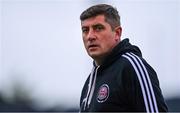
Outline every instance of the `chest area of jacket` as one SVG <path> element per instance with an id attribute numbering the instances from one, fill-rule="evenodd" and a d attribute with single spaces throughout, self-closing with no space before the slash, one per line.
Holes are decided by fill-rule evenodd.
<path id="1" fill-rule="evenodd" d="M 94 92 L 90 106 L 90 108 L 97 109 L 104 109 L 111 106 L 115 107 L 116 105 L 119 106 L 120 102 L 123 102 L 121 97 L 123 97 L 123 89 L 118 85 L 122 83 L 121 78 L 122 75 L 123 77 L 121 70 L 119 70 L 112 68 L 110 68 L 106 70 L 101 72 L 101 71 L 97 73 L 96 83 Z"/>

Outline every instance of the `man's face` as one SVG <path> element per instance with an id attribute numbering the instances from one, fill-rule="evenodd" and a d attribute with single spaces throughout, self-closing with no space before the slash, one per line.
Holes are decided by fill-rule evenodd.
<path id="1" fill-rule="evenodd" d="M 90 18 L 87 19 L 81 22 L 82 30 L 82 35 L 84 44 L 88 54 L 94 59 L 99 59 L 103 58 L 116 46 L 119 41 L 119 40 L 121 33 L 121 29 L 119 26 L 118 29 L 112 30 L 110 24 L 105 21 L 105 19 L 104 15 L 98 15 L 98 16 Z"/>

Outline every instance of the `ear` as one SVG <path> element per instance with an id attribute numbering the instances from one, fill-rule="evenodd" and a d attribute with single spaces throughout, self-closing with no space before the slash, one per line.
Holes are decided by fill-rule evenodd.
<path id="1" fill-rule="evenodd" d="M 122 32 L 122 28 L 119 26 L 114 29 L 115 35 L 115 39 L 118 43 L 120 41 Z"/>

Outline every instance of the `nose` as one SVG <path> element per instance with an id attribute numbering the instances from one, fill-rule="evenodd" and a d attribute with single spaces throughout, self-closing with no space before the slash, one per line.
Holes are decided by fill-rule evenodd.
<path id="1" fill-rule="evenodd" d="M 88 41 L 92 41 L 96 39 L 96 36 L 93 30 L 94 29 L 90 29 L 87 36 L 88 40 Z"/>

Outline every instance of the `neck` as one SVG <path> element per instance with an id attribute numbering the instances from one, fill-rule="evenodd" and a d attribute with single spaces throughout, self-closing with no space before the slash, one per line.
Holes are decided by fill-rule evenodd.
<path id="1" fill-rule="evenodd" d="M 110 54 L 106 54 L 106 55 L 101 57 L 95 58 L 93 58 L 95 62 L 95 63 L 97 66 L 102 65 L 102 64 L 104 60 L 107 56 L 108 55 Z"/>

